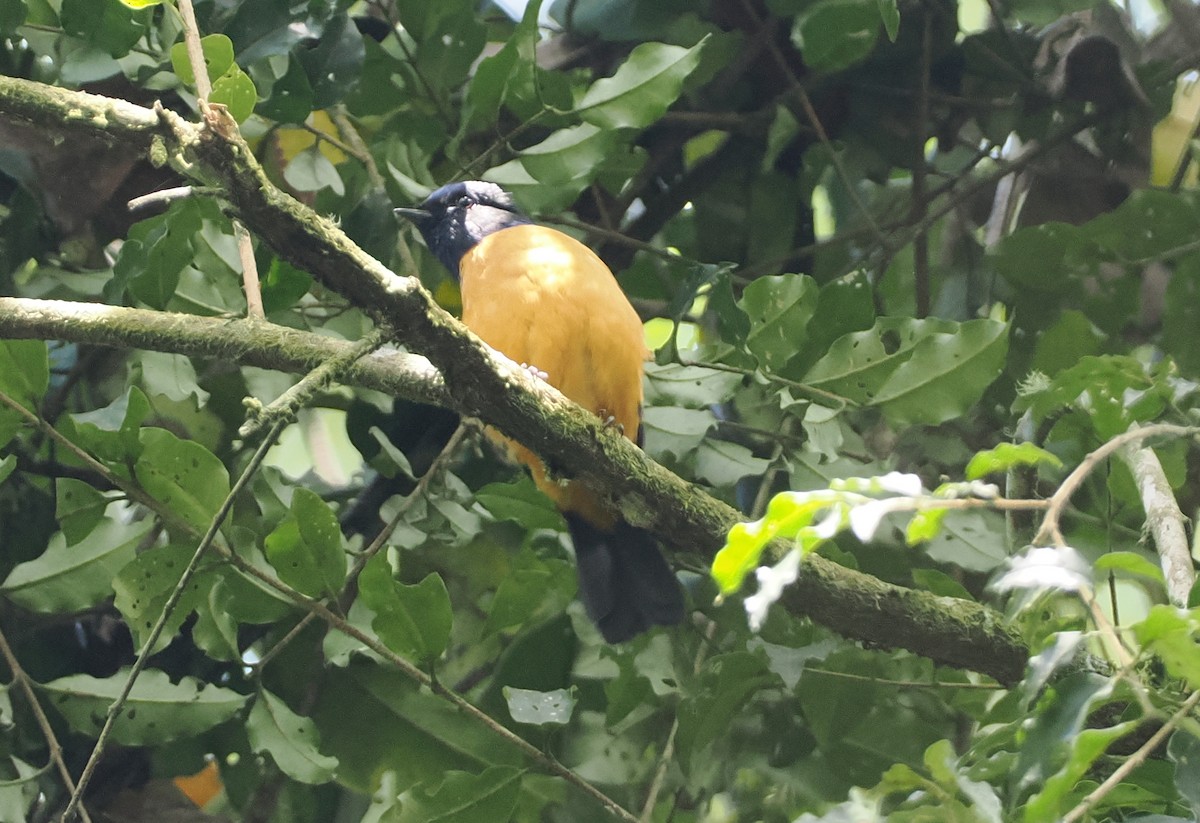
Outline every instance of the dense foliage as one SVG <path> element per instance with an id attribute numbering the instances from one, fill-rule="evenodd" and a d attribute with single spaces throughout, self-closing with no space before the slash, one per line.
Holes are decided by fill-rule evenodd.
<path id="1" fill-rule="evenodd" d="M 196 0 L 195 18 L 212 92 L 183 44 L 188 15 L 169 0 L 0 0 L 0 671 L 0 820 L 57 820 L 80 780 L 89 820 L 400 821 L 916 821 L 1193 820 L 1200 812 L 1200 648 L 1184 513 L 1200 505 L 1194 448 L 1200 368 L 1200 200 L 1187 188 L 1196 103 L 1186 71 L 1200 60 L 1193 12 L 1029 0 L 559 0 L 506 11 L 480 0 Z M 647 323 L 646 454 L 697 488 L 680 484 L 469 341 L 427 297 L 454 313 L 458 286 L 392 213 L 449 180 L 501 182 L 537 218 L 581 237 L 602 255 Z M 454 410 L 527 440 L 564 476 L 584 473 L 662 540 L 687 586 L 693 621 L 607 647 L 581 611 L 562 516 Z M 318 363 L 325 369 L 279 407 L 271 404 Z"/>

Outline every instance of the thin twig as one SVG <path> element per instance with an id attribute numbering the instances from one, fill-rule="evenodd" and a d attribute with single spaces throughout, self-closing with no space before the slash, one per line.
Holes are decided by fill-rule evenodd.
<path id="1" fill-rule="evenodd" d="M 640 817 L 641 823 L 650 823 L 660 793 L 675 752 L 675 741 L 680 725 L 680 721 L 677 713 L 673 721 L 659 760 L 659 764 L 646 797 Z M 701 643 L 694 658 L 693 674 L 698 676 L 710 649 L 717 627 L 717 622 L 709 620 Z"/>
<path id="2" fill-rule="evenodd" d="M 166 206 L 175 201 L 193 196 L 197 193 L 197 186 L 185 185 L 159 190 L 133 198 L 127 202 L 128 211 L 135 212 L 156 205 Z"/>
<path id="3" fill-rule="evenodd" d="M 157 512 L 161 507 L 166 513 L 158 512 L 172 527 L 186 524 L 183 520 L 168 509 L 162 506 L 139 487 L 123 480 L 106 466 L 59 432 L 52 426 L 5 393 L 0 390 L 0 404 L 18 413 L 24 420 L 37 428 L 60 447 L 65 449 L 89 468 L 98 473 L 116 488 L 120 489 L 129 499 Z"/>
<path id="4" fill-rule="evenodd" d="M 933 5 L 924 5 L 923 10 L 923 28 L 917 108 L 914 162 L 912 173 L 912 213 L 920 220 L 928 210 L 925 147 L 929 124 L 929 94 L 932 54 L 932 16 L 935 12 Z M 929 231 L 921 231 L 913 239 L 914 276 L 916 317 L 927 317 L 931 308 L 931 290 L 929 260 Z"/>
<path id="5" fill-rule="evenodd" d="M 1200 701 L 1200 690 L 1192 693 L 1180 707 L 1139 749 L 1129 756 L 1095 789 L 1086 796 L 1062 818 L 1063 823 L 1073 823 L 1083 817 L 1101 800 L 1147 759 L 1195 708 Z"/>
<path id="6" fill-rule="evenodd" d="M 57 769 L 68 791 L 74 795 L 77 789 L 62 755 L 62 748 L 33 688 L 31 680 L 18 661 L 2 630 L 0 630 L 0 652 L 12 673 L 13 681 L 22 691 L 47 744 L 51 761 Z M 79 814 L 85 823 L 91 823 L 90 817 L 86 809 L 80 805 Z"/>
<path id="7" fill-rule="evenodd" d="M 751 0 L 742 0 L 742 5 L 746 13 L 758 30 L 758 35 L 786 80 L 790 90 L 800 102 L 802 111 L 821 143 L 828 153 L 830 161 L 851 199 L 874 235 L 877 243 L 885 250 L 890 247 L 888 240 L 858 190 L 855 179 L 850 175 L 820 120 L 804 86 L 799 80 L 775 42 L 774 34 L 759 17 Z"/>
<path id="8" fill-rule="evenodd" d="M 254 319 L 265 319 L 260 280 L 256 262 L 254 257 L 252 240 L 250 234 L 240 220 L 233 218 L 232 223 L 242 269 L 243 286 L 247 304 L 247 316 Z"/>
<path id="9" fill-rule="evenodd" d="M 1099 464 L 1125 446 L 1154 436 L 1167 435 L 1181 437 L 1192 437 L 1200 434 L 1200 428 L 1170 424 L 1156 424 L 1131 429 L 1111 439 L 1086 456 L 1074 470 L 1067 476 L 1053 495 L 1046 501 L 1048 505 L 1043 523 L 1033 541 L 1035 545 L 1066 545 L 1059 524 L 1063 513 L 1071 498 L 1087 477 Z"/>
<path id="10" fill-rule="evenodd" d="M 375 639 L 361 632 L 323 604 L 304 595 L 235 554 L 218 541 L 212 547 L 222 558 L 243 573 L 256 579 L 279 592 L 336 629 L 358 641 L 397 667 L 405 676 L 426 687 L 518 749 L 548 772 L 564 779 L 595 800 L 612 815 L 629 823 L 637 823 L 637 818 L 587 781 L 501 725 L 457 693 L 434 681 L 425 673 Z M 116 474 L 58 433 L 18 403 L 0 391 L 0 402 L 16 410 L 36 425 L 48 430 L 48 434 L 97 471 L 129 497 L 146 506 L 161 518 L 194 533 L 192 526 L 178 517 L 171 510 Z"/>
<path id="11" fill-rule="evenodd" d="M 368 561 L 385 546 L 387 540 L 416 502 L 423 498 L 429 486 L 442 472 L 449 463 L 467 433 L 474 429 L 473 421 L 463 420 L 411 492 L 402 502 L 393 518 L 386 524 L 369 546 L 359 554 L 348 575 L 343 592 L 352 591 L 355 583 Z M 259 671 L 318 616 L 313 612 L 308 612 L 300 622 L 262 656 L 255 666 Z M 349 610 L 350 603 L 339 602 L 342 612 Z"/>
<path id="12" fill-rule="evenodd" d="M 183 20 L 183 33 L 189 61 L 193 71 L 198 99 L 202 113 L 212 92 L 212 87 L 205 62 L 192 0 L 179 0 L 178 4 Z"/>
<path id="13" fill-rule="evenodd" d="M 777 383 L 796 390 L 811 399 L 827 401 L 833 408 L 858 407 L 858 403 L 852 399 L 830 392 L 771 373 L 727 364 L 711 362 L 690 362 L 682 360 L 678 360 L 679 365 L 705 368 L 753 377 L 760 376 L 770 382 Z"/>
<path id="14" fill-rule="evenodd" d="M 441 683 L 375 638 L 368 635 L 332 611 L 323 603 L 308 597 L 250 563 L 220 544 L 213 546 L 221 557 L 243 573 L 254 578 L 288 598 L 302 608 L 315 614 L 335 629 L 362 644 L 398 669 L 404 676 L 425 687 L 514 747 L 549 773 L 565 780 L 582 791 L 601 805 L 609 814 L 628 823 L 639 823 L 636 817 L 589 782 L 508 729 L 464 698 Z"/>
<path id="15" fill-rule="evenodd" d="M 331 110 L 331 117 L 335 125 L 345 141 L 343 150 L 360 161 L 366 170 L 373 187 L 382 190 L 385 186 L 385 182 L 380 172 L 370 149 L 351 120 L 343 103 L 339 104 Z"/>
<path id="16" fill-rule="evenodd" d="M 301 407 L 306 406 L 316 393 L 338 379 L 357 361 L 377 349 L 385 342 L 386 334 L 383 330 L 375 329 L 356 342 L 346 351 L 322 363 L 265 407 L 257 400 L 246 402 L 249 408 L 246 421 L 239 430 L 239 435 L 244 438 L 252 437 L 264 427 L 275 425 L 279 421 L 290 421 Z"/>
<path id="17" fill-rule="evenodd" d="M 168 597 L 157 620 L 143 644 L 119 694 L 110 707 L 91 753 L 60 822 L 69 823 L 102 755 L 115 722 L 148 660 L 162 632 L 177 606 L 204 556 L 212 545 L 236 498 L 250 481 L 286 424 L 280 420 L 259 445 L 249 462 L 222 502 L 175 587 Z"/>

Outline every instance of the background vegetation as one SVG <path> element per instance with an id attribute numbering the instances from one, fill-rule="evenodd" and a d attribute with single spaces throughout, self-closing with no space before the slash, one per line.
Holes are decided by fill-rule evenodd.
<path id="1" fill-rule="evenodd" d="M 1186 513 L 1200 505 L 1194 439 L 1200 359 L 1200 203 L 1189 187 L 1200 19 L 1191 5 L 861 0 L 563 0 L 505 10 L 474 0 L 198 0 L 195 6 L 142 0 L 0 0 L 0 655 L 0 820 L 50 820 L 77 811 L 89 820 L 398 821 L 916 821 L 1193 820 L 1200 811 L 1200 656 Z M 645 458 L 460 331 L 455 284 L 390 211 L 453 179 L 501 182 L 538 218 L 584 238 L 609 264 L 643 316 L 656 359 L 648 368 Z M 574 600 L 574 573 L 560 515 L 454 414 L 480 419 L 534 446 L 563 475 L 584 475 L 662 539 L 689 589 L 694 620 L 616 648 L 604 645 Z M 205 36 L 189 59 L 185 30 Z"/>

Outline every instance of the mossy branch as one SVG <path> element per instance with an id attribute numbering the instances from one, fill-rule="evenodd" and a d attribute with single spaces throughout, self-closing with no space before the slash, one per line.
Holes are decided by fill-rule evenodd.
<path id="1" fill-rule="evenodd" d="M 426 356 L 440 374 L 439 402 L 493 426 L 532 449 L 548 461 L 613 496 L 631 520 L 654 531 L 677 556 L 707 562 L 720 547 L 729 528 L 741 518 L 738 512 L 653 462 L 627 440 L 479 340 L 435 303 L 416 278 L 396 275 L 352 243 L 338 227 L 275 188 L 237 134 L 225 134 L 183 121 L 174 114 L 13 78 L 0 78 L 0 113 L 51 132 L 82 131 L 97 138 L 134 144 L 151 156 L 170 156 L 200 183 L 220 187 L 227 207 L 284 259 L 302 269 L 392 330 L 397 341 Z M 909 649 L 944 664 L 981 671 L 1007 684 L 1020 678 L 1028 652 L 1017 637 L 992 610 L 975 603 L 948 599 L 892 585 L 813 555 L 786 603 L 796 614 L 806 614 L 844 635 L 881 647 Z M 248 339 L 264 340 L 266 332 L 222 322 L 222 328 L 203 332 L 213 350 L 232 327 L 247 335 L 227 356 L 245 363 L 263 355 Z M 92 329 L 91 342 L 155 348 L 154 336 L 129 329 L 127 342 L 119 342 L 113 333 Z M 11 302 L 0 303 L 0 336 L 15 336 Z M 353 367 L 346 379 L 358 381 L 371 360 Z M 167 315 L 163 323 L 179 331 L 177 315 Z M 432 399 L 436 384 L 431 380 L 422 399 Z M 95 316 L 100 327 L 110 325 L 102 315 Z M 43 315 L 54 314 L 54 306 L 43 306 Z"/>

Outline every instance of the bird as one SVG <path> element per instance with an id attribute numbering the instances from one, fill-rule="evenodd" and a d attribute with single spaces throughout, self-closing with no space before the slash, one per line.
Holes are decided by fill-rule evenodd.
<path id="1" fill-rule="evenodd" d="M 463 323 L 491 347 L 538 374 L 567 397 L 617 428 L 641 447 L 642 375 L 648 353 L 640 319 L 609 269 L 589 247 L 565 233 L 535 223 L 498 184 L 466 180 L 437 188 L 415 208 L 395 208 L 396 214 L 412 222 L 432 253 L 460 283 Z M 608 644 L 622 643 L 656 626 L 678 624 L 684 617 L 684 597 L 679 582 L 651 533 L 628 523 L 603 496 L 578 479 L 562 481 L 550 476 L 544 463 L 527 447 L 491 432 L 515 460 L 528 468 L 538 488 L 552 499 L 564 516 L 575 551 L 580 598 L 588 615 Z"/>

